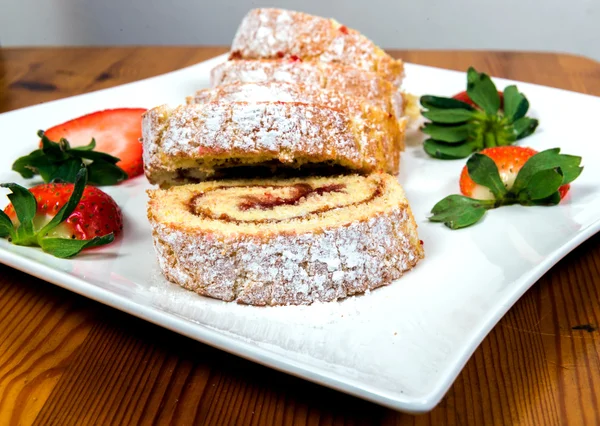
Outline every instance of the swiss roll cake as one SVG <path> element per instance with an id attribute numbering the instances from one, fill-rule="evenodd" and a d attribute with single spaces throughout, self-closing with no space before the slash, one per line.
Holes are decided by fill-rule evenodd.
<path id="1" fill-rule="evenodd" d="M 402 137 L 400 129 L 393 115 L 356 97 L 325 90 L 313 90 L 305 86 L 278 82 L 259 83 L 234 83 L 200 91 L 188 99 L 188 104 L 172 108 L 164 105 L 151 109 L 144 114 L 142 124 L 144 166 L 146 175 L 151 183 L 168 186 L 216 178 L 239 167 L 268 167 L 274 169 L 329 168 L 333 166 L 364 174 L 381 171 L 398 173 Z"/>
<path id="2" fill-rule="evenodd" d="M 365 176 L 353 175 L 283 179 L 264 179 L 211 181 L 149 191 L 148 217 L 152 228 L 153 240 L 161 269 L 168 280 L 201 295 L 252 305 L 293 305 L 332 301 L 387 285 L 413 267 L 423 256 L 423 250 L 417 233 L 415 221 L 403 190 L 395 178 L 382 172 Z"/>

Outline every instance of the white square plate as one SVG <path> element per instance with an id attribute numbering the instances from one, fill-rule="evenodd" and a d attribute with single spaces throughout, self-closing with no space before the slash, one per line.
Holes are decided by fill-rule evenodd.
<path id="1" fill-rule="evenodd" d="M 412 205 L 427 258 L 395 284 L 339 302 L 299 307 L 250 307 L 203 298 L 167 282 L 158 269 L 146 216 L 146 189 L 151 187 L 142 176 L 115 187 L 105 187 L 121 206 L 125 216 L 125 236 L 110 246 L 81 255 L 72 260 L 58 260 L 34 248 L 18 247 L 0 239 L 0 262 L 197 340 L 260 363 L 401 411 L 426 412 L 438 403 L 477 346 L 506 311 L 543 274 L 563 256 L 600 229 L 600 149 L 591 136 L 596 133 L 600 98 L 519 82 L 519 89 L 527 95 L 532 105 L 531 114 L 540 118 L 540 130 L 521 143 L 539 149 L 561 147 L 565 153 L 583 156 L 584 172 L 572 186 L 570 194 L 558 207 L 507 207 L 490 212 L 479 225 L 455 232 L 426 220 L 431 207 L 444 196 L 458 192 L 458 176 L 465 161 L 439 161 L 427 157 L 417 141 L 412 141 L 403 156 L 400 179 Z M 178 104 L 197 89 L 208 86 L 210 69 L 226 58 L 222 56 L 184 69 L 135 83 L 22 109 L 0 115 L 0 128 L 4 137 L 0 147 L 0 182 L 14 181 L 31 186 L 10 169 L 13 160 L 36 147 L 36 131 L 96 110 L 119 107 L 152 107 L 163 103 Z M 411 93 L 450 95 L 465 88 L 465 73 L 407 64 L 405 88 Z M 496 79 L 502 88 L 510 81 Z"/>

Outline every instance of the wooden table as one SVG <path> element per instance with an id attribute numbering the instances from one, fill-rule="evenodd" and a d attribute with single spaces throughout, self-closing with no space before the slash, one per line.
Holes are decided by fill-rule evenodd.
<path id="1" fill-rule="evenodd" d="M 74 294 L 0 264 L 0 424 L 218 424 L 350 425 L 379 423 L 389 425 L 457 425 L 520 424 L 525 425 L 600 424 L 600 341 L 596 329 L 600 321 L 600 235 L 596 235 L 566 257 L 527 292 L 485 339 L 438 407 L 428 414 L 417 417 L 396 412 L 240 359 Z M 86 48 L 0 49 L 0 112 L 100 89 L 171 71 L 225 52 L 224 48 L 170 47 L 140 48 Z M 494 75 L 600 95 L 600 64 L 584 58 L 558 54 L 491 52 L 432 52 L 396 51 L 396 55 L 410 62 L 462 70 L 470 65 Z M 0 138 L 0 145 L 19 142 Z M 599 143 L 597 136 L 590 135 L 590 143 Z"/>

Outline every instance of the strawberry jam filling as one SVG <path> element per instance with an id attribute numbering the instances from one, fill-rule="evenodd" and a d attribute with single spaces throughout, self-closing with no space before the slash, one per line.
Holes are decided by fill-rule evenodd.
<path id="1" fill-rule="evenodd" d="M 265 210 L 272 209 L 275 207 L 285 205 L 297 205 L 300 200 L 314 193 L 320 195 L 331 192 L 342 192 L 346 185 L 342 184 L 334 184 L 316 188 L 312 188 L 310 184 L 298 184 L 293 186 L 294 192 L 291 197 L 281 197 L 275 196 L 268 192 L 266 192 L 261 196 L 243 196 L 244 201 L 238 204 L 238 208 L 243 211 L 257 208 Z"/>
<path id="2" fill-rule="evenodd" d="M 383 184 L 380 183 L 369 192 L 354 201 L 337 205 L 332 205 L 330 200 L 318 201 L 312 197 L 335 193 L 346 193 L 347 188 L 345 184 L 338 183 L 314 187 L 306 183 L 301 183 L 293 185 L 258 185 L 249 187 L 229 186 L 218 186 L 195 195 L 188 201 L 188 210 L 194 215 L 202 218 L 237 223 L 252 223 L 275 222 L 307 217 L 328 211 L 367 203 L 380 196 L 383 192 Z M 280 210 L 275 214 L 275 209 L 302 205 L 305 201 L 311 203 L 311 207 L 304 207 L 298 212 L 287 210 L 283 214 Z M 232 191 L 248 187 L 248 191 L 254 193 L 246 195 L 227 195 Z M 230 209 L 226 210 L 221 207 L 225 203 L 230 203 Z M 231 211 L 239 211 L 239 217 L 233 217 Z M 265 215 L 265 212 L 273 211 L 273 215 Z M 257 217 L 252 212 L 260 213 Z"/>

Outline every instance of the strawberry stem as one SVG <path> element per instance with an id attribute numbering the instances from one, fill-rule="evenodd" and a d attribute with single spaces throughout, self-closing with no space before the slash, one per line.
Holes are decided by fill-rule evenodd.
<path id="1" fill-rule="evenodd" d="M 485 143 L 487 147 L 493 147 L 497 146 L 496 142 L 496 138 L 494 133 L 489 131 L 485 133 Z"/>

